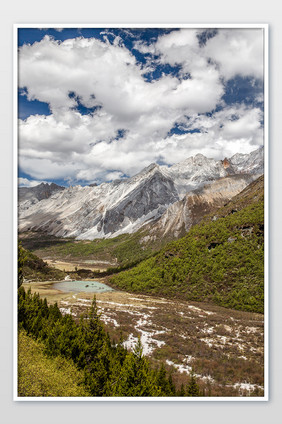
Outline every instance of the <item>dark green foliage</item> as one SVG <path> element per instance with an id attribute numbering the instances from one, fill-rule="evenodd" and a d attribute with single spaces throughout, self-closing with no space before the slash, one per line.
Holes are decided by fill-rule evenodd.
<path id="1" fill-rule="evenodd" d="M 182 384 L 180 389 L 177 393 L 177 396 L 181 397 L 186 396 L 185 389 L 184 390 L 184 385 Z"/>
<path id="2" fill-rule="evenodd" d="M 175 389 L 171 376 L 167 379 L 164 367 L 159 370 L 153 369 L 147 358 L 143 357 L 140 339 L 133 352 L 128 352 L 122 345 L 122 338 L 118 344 L 112 343 L 100 320 L 95 298 L 88 313 L 80 318 L 79 323 L 75 322 L 71 315 L 62 315 L 56 304 L 48 306 L 46 300 L 41 300 L 38 294 L 32 295 L 30 290 L 26 292 L 22 286 L 18 292 L 18 325 L 20 331 L 24 330 L 27 335 L 44 342 L 44 353 L 51 358 L 61 357 L 73 363 L 77 369 L 83 372 L 83 390 L 93 396 L 175 396 Z"/>
<path id="3" fill-rule="evenodd" d="M 164 392 L 165 392 L 165 395 L 169 397 L 172 396 L 176 396 L 176 392 L 175 387 L 173 383 L 171 373 L 167 379 L 167 373 L 165 368 L 163 364 L 162 364 L 157 374 L 157 383 L 162 387 Z M 178 394 L 178 396 L 185 396 L 184 392 L 182 395 Z"/>
<path id="4" fill-rule="evenodd" d="M 49 266 L 48 264 L 34 254 L 27 250 L 23 248 L 19 245 L 19 250 L 19 258 L 21 258 L 21 268 L 19 263 L 18 266 L 19 278 L 35 281 L 43 281 L 47 280 L 51 281 L 64 279 L 65 275 L 64 272 Z M 21 270 L 21 276 L 20 274 Z"/>
<path id="5" fill-rule="evenodd" d="M 151 369 L 148 360 L 142 355 L 142 346 L 139 338 L 138 342 L 133 352 L 128 354 L 125 359 L 119 373 L 119 377 L 113 386 L 113 390 L 112 395 L 120 397 L 123 396 L 132 396 L 136 397 L 143 396 L 165 396 L 162 385 L 157 381 L 155 372 Z M 166 380 L 162 383 L 166 384 Z"/>
<path id="6" fill-rule="evenodd" d="M 191 397 L 199 397 L 200 395 L 200 391 L 198 385 L 197 386 L 195 375 L 193 371 L 192 371 L 190 375 L 190 380 L 187 386 L 186 392 L 186 396 Z"/>
<path id="7" fill-rule="evenodd" d="M 23 282 L 24 274 L 23 270 L 26 259 L 26 255 L 25 251 L 22 246 L 21 243 L 18 243 L 18 288 L 20 287 Z"/>
<path id="8" fill-rule="evenodd" d="M 263 313 L 264 303 L 264 207 L 263 196 L 258 196 L 252 201 L 238 202 L 236 211 L 229 205 L 218 211 L 216 220 L 208 218 L 201 223 L 193 227 L 185 237 L 168 244 L 156 255 L 142 262 L 134 268 L 111 277 L 110 282 L 114 286 L 133 292 L 148 293 L 180 298 L 188 300 L 213 302 L 219 305 L 230 308 Z"/>

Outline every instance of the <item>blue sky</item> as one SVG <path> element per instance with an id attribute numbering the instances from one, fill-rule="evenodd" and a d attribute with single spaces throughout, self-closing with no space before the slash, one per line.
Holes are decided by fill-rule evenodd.
<path id="1" fill-rule="evenodd" d="M 198 153 L 217 159 L 229 157 L 238 152 L 248 153 L 263 144 L 263 29 L 244 29 L 142 28 L 138 29 L 126 28 L 72 28 L 60 29 L 20 28 L 18 32 L 19 58 L 18 116 L 19 120 L 19 176 L 21 185 L 34 185 L 43 181 L 53 181 L 63 185 L 99 183 L 133 175 L 153 162 L 171 165 Z"/>

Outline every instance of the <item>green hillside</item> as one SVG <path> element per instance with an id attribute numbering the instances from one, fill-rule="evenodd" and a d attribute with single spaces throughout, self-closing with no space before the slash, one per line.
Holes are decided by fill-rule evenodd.
<path id="1" fill-rule="evenodd" d="M 139 292 L 180 298 L 188 300 L 213 302 L 219 305 L 231 308 L 262 313 L 264 301 L 264 214 L 263 177 L 260 177 L 226 205 L 216 212 L 215 216 L 206 217 L 200 224 L 193 227 L 186 236 L 165 246 L 157 255 L 142 262 L 131 270 L 120 273 L 110 278 L 110 283 L 117 287 L 134 292 Z"/>
<path id="2" fill-rule="evenodd" d="M 20 247 L 19 254 L 23 259 L 22 277 L 27 280 L 36 281 L 46 281 L 44 280 L 52 281 L 61 280 L 65 278 L 65 273 L 58 269 L 51 267 L 45 262 L 34 254 L 24 248 Z"/>

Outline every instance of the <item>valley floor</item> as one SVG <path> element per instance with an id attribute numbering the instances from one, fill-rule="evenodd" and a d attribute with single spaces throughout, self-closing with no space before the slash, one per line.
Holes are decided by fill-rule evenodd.
<path id="1" fill-rule="evenodd" d="M 96 294 L 97 303 L 103 320 L 112 338 L 118 340 L 121 333 L 126 347 L 131 349 L 135 344 L 139 335 L 143 346 L 143 353 L 149 357 L 153 363 L 163 362 L 168 370 L 173 370 L 175 373 L 173 378 L 177 386 L 187 382 L 187 378 L 193 368 L 199 384 L 204 389 L 207 396 L 263 396 L 264 376 L 264 315 L 227 309 L 212 305 L 133 294 L 126 292 L 115 291 Z M 31 287 L 32 292 L 38 292 L 42 298 L 46 297 L 49 304 L 57 302 L 62 314 L 71 313 L 76 318 L 90 306 L 93 298 L 93 293 L 64 293 L 54 289 L 49 281 L 43 283 L 27 283 L 23 285 L 27 289 Z"/>

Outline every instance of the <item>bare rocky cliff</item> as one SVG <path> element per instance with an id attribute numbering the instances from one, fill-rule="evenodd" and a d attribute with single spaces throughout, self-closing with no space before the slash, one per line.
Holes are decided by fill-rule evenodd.
<path id="1" fill-rule="evenodd" d="M 223 206 L 231 199 L 243 190 L 249 184 L 257 178 L 253 175 L 235 175 L 222 178 L 206 184 L 201 188 L 190 192 L 185 195 L 183 199 L 171 205 L 157 221 L 147 226 L 149 233 L 147 240 L 156 238 L 156 236 L 171 239 L 178 238 L 182 236 L 194 225 L 201 221 L 204 216 L 215 211 L 219 208 Z"/>

